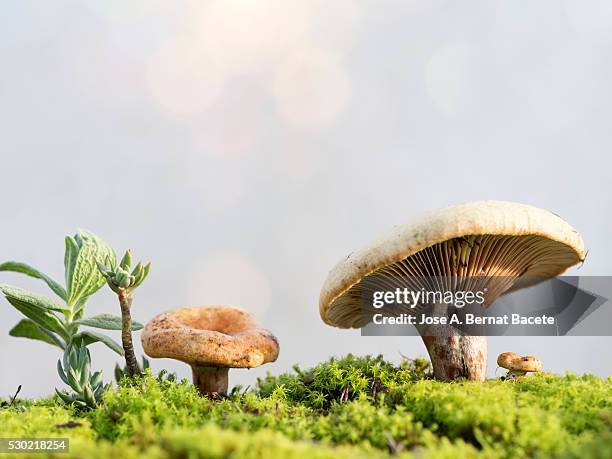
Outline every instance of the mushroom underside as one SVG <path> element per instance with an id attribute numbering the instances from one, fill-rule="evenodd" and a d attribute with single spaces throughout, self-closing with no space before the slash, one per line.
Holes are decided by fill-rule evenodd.
<path id="1" fill-rule="evenodd" d="M 543 236 L 535 235 L 510 236 L 502 235 L 470 235 L 444 241 L 426 248 L 399 261 L 387 265 L 368 275 L 330 303 L 325 312 L 327 322 L 343 328 L 358 328 L 370 322 L 374 313 L 379 311 L 365 309 L 363 298 L 371 298 L 372 291 L 405 288 L 413 290 L 444 291 L 486 291 L 484 308 L 493 303 L 500 295 L 559 275 L 569 267 L 580 261 L 578 254 L 570 246 Z M 453 380 L 457 379 L 484 380 L 486 373 L 487 337 L 463 336 L 451 327 L 437 326 L 433 328 L 417 328 L 422 337 L 431 359 L 435 377 L 441 380 Z M 396 313 L 413 313 L 420 310 L 407 308 L 396 308 Z"/>

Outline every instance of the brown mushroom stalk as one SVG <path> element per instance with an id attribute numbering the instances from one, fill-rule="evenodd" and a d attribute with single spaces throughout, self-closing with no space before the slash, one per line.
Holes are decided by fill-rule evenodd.
<path id="1" fill-rule="evenodd" d="M 487 337 L 462 335 L 450 325 L 437 325 L 433 326 L 417 325 L 416 327 L 429 353 L 433 369 L 434 377 L 439 380 L 451 380 L 462 379 L 485 381 L 487 366 Z M 449 307 L 444 305 L 434 305 L 432 315 L 443 316 L 447 315 Z"/>
<path id="2" fill-rule="evenodd" d="M 183 361 L 192 367 L 193 382 L 201 394 L 213 398 L 228 392 L 228 373 L 230 368 L 254 368 L 277 359 L 279 351 L 278 341 L 272 333 L 262 327 L 256 319 L 247 311 L 239 308 L 226 306 L 213 306 L 209 307 L 192 307 L 176 309 L 159 315 L 147 323 L 141 336 L 142 344 L 147 356 L 155 358 L 170 358 Z"/>
<path id="3" fill-rule="evenodd" d="M 363 249 L 353 252 L 331 270 L 321 291 L 319 306 L 320 315 L 326 324 L 341 328 L 359 328 L 369 323 L 378 309 L 368 307 L 367 301 L 373 293 L 383 293 L 400 288 L 423 291 L 484 293 L 484 301 L 478 305 L 486 309 L 499 297 L 507 293 L 557 276 L 585 259 L 586 251 L 581 237 L 570 225 L 555 214 L 535 207 L 511 202 L 483 201 L 450 207 L 430 214 L 415 223 L 398 226 L 389 234 Z M 461 332 L 450 324 L 416 325 L 431 358 L 435 379 L 448 381 L 463 379 L 482 381 L 486 378 L 487 337 L 473 336 Z M 392 313 L 432 312 L 432 315 L 446 315 L 453 304 L 425 304 L 420 302 L 415 310 L 398 307 Z"/>
<path id="4" fill-rule="evenodd" d="M 229 378 L 229 367 L 220 367 L 200 365 L 192 365 L 192 371 L 193 383 L 198 389 L 200 393 L 205 395 L 220 394 L 226 394 L 228 390 Z"/>
<path id="5" fill-rule="evenodd" d="M 430 332 L 420 332 L 431 360 L 434 376 L 436 380 L 450 381 L 460 379 L 465 379 L 479 381 L 485 381 L 487 366 L 487 338 L 480 336 L 458 336 L 456 332 L 448 329 L 447 333 L 439 332 L 435 335 Z"/>

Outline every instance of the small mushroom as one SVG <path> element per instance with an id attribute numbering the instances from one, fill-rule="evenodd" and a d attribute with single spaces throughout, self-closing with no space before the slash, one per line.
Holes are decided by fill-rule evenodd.
<path id="1" fill-rule="evenodd" d="M 542 367 L 541 361 L 534 356 L 520 356 L 512 352 L 505 352 L 498 355 L 497 362 L 498 366 L 509 370 L 506 379 L 513 379 L 520 376 L 524 376 L 528 372 L 539 372 Z"/>
<path id="2" fill-rule="evenodd" d="M 212 306 L 210 307 L 191 307 L 181 308 L 158 315 L 147 323 L 141 336 L 142 344 L 146 354 L 154 358 L 172 358 L 189 364 L 193 371 L 193 382 L 201 394 L 213 397 L 218 394 L 227 394 L 229 368 L 254 368 L 277 359 L 279 351 L 278 341 L 272 333 L 262 327 L 252 314 L 241 308 L 225 306 Z"/>

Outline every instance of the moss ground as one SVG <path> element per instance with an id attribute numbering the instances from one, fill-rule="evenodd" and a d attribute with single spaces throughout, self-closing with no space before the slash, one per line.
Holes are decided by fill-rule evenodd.
<path id="1" fill-rule="evenodd" d="M 470 458 L 564 457 L 612 458 L 612 378 L 603 379 L 588 375 L 567 374 L 563 376 L 543 374 L 518 381 L 502 381 L 443 383 L 430 380 L 428 363 L 419 359 L 395 366 L 378 357 L 348 357 L 332 359 L 308 370 L 294 369 L 293 373 L 267 377 L 253 390 L 245 392 L 238 387 L 223 401 L 203 399 L 187 381 L 175 381 L 172 377 L 147 375 L 137 382 L 125 383 L 106 392 L 103 403 L 95 410 L 83 412 L 64 406 L 55 398 L 32 401 L 19 401 L 9 408 L 0 408 L 0 437 L 70 437 L 70 454 L 56 454 L 58 458 L 137 457 L 166 458 L 302 458 L 397 457 Z M 57 427 L 72 421 L 71 427 Z M 32 454 L 36 459 L 45 455 Z"/>

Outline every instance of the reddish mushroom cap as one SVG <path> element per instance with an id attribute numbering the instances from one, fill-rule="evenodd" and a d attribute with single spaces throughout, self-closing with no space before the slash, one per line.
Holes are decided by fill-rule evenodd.
<path id="1" fill-rule="evenodd" d="M 189 307 L 181 308 L 158 315 L 146 325 L 141 336 L 142 345 L 147 355 L 154 358 L 170 358 L 182 361 L 192 365 L 230 367 L 235 368 L 253 368 L 277 359 L 279 351 L 278 340 L 271 332 L 263 328 L 249 312 L 241 308 L 226 306 L 211 306 L 209 307 Z"/>
<path id="2" fill-rule="evenodd" d="M 520 356 L 512 352 L 506 352 L 499 355 L 497 359 L 497 364 L 501 367 L 512 371 L 531 372 L 539 372 L 542 366 L 541 361 L 534 356 Z"/>

